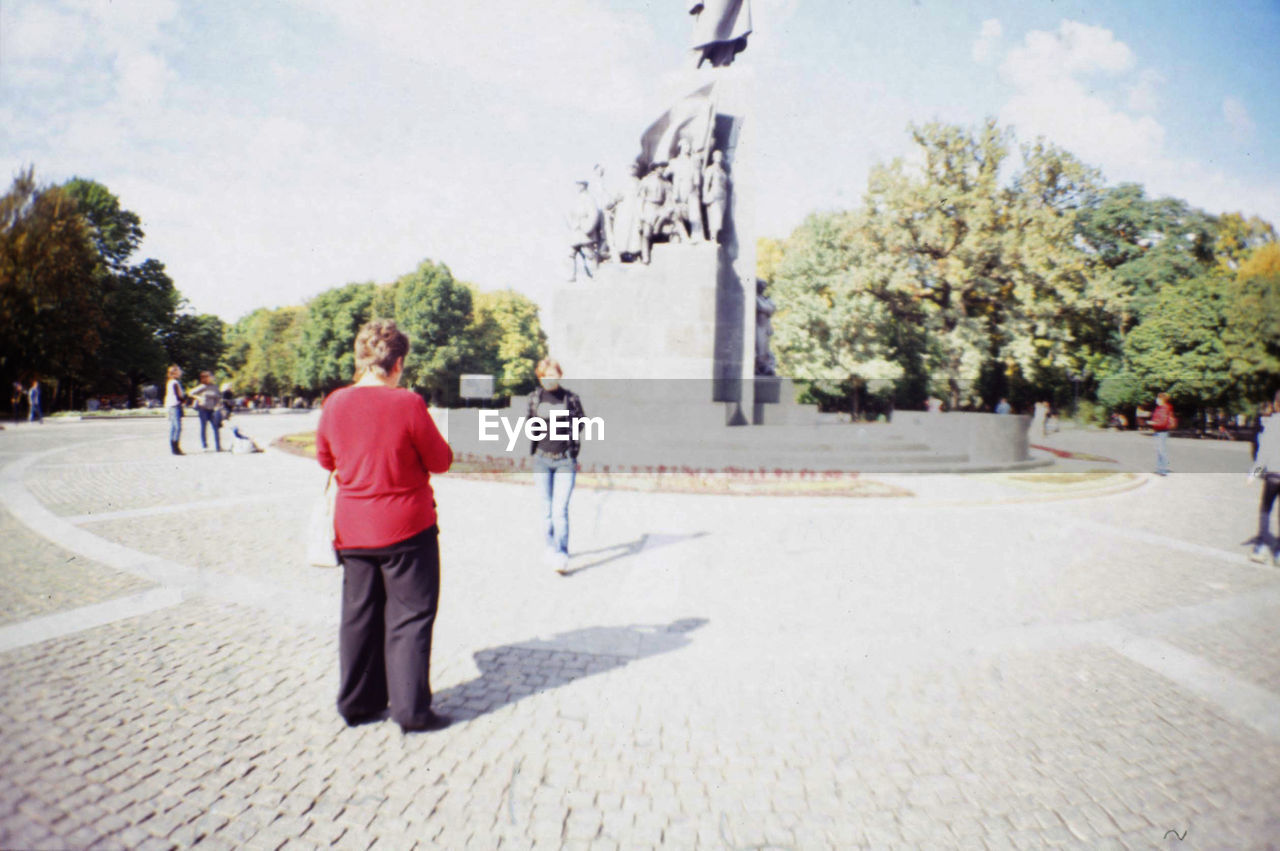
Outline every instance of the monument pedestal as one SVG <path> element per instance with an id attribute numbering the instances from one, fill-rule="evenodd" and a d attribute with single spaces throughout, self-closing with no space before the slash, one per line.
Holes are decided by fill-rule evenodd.
<path id="1" fill-rule="evenodd" d="M 751 419 L 750 388 L 743 387 L 745 348 L 743 314 L 748 305 L 725 249 L 713 243 L 654 245 L 650 263 L 602 263 L 594 277 L 566 284 L 554 292 L 551 315 L 551 355 L 565 367 L 565 383 L 576 390 L 587 380 L 595 398 L 591 408 L 598 410 L 626 402 L 629 416 L 648 416 L 649 405 L 661 409 L 663 417 L 720 425 L 748 423 Z"/>

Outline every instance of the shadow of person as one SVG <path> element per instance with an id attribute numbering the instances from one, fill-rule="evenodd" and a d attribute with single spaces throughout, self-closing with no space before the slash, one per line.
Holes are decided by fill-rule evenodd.
<path id="1" fill-rule="evenodd" d="M 564 570 L 561 575 L 567 577 L 608 564 L 617 560 L 645 552 L 651 552 L 662 547 L 706 536 L 708 532 L 697 532 L 690 534 L 642 534 L 637 540 L 575 553 L 576 557 L 589 556 L 602 556 L 594 560 L 571 569 Z"/>
<path id="2" fill-rule="evenodd" d="M 703 618 L 687 618 L 664 625 L 635 625 L 612 627 L 589 627 L 560 633 L 549 639 L 537 639 L 480 650 L 473 655 L 482 676 L 434 694 L 433 707 L 459 721 L 470 720 L 539 693 L 563 686 L 583 678 L 615 669 L 637 660 L 679 649 L 691 643 L 688 634 L 709 622 Z"/>

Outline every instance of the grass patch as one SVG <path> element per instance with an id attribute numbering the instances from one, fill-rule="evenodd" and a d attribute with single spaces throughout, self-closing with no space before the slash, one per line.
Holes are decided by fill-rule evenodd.
<path id="1" fill-rule="evenodd" d="M 272 442 L 272 446 L 286 452 L 303 457 L 314 459 L 316 455 L 315 445 L 316 441 L 316 433 L 312 431 L 286 435 Z"/>
<path id="2" fill-rule="evenodd" d="M 1089 470 L 1091 471 L 1052 473 L 1022 473 L 1008 474 L 1005 478 L 1011 483 L 1058 488 L 1078 488 L 1084 486 L 1104 486 L 1116 485 L 1134 480 L 1137 474 L 1105 470 Z"/>

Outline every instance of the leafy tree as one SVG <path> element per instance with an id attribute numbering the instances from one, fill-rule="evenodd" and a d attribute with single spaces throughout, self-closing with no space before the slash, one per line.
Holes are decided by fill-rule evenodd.
<path id="1" fill-rule="evenodd" d="M 773 320 L 772 348 L 778 360 L 779 373 L 811 382 L 811 395 L 852 408 L 861 388 L 868 384 L 883 392 L 904 375 L 903 362 L 911 362 L 912 343 L 919 344 L 910 321 L 898 321 L 906 315 L 916 317 L 911 305 L 889 298 L 874 289 L 873 257 L 863 231 L 863 217 L 855 213 L 812 214 L 786 241 L 782 258 L 775 272 L 771 298 L 779 305 Z"/>
<path id="2" fill-rule="evenodd" d="M 1223 341 L 1230 355 L 1232 385 L 1237 403 L 1262 401 L 1271 397 L 1280 384 L 1280 244 L 1273 241 L 1264 243 L 1242 257 L 1235 277 L 1226 286 L 1227 297 L 1224 311 L 1225 323 Z"/>
<path id="3" fill-rule="evenodd" d="M 1140 321 L 1164 287 L 1205 274 L 1213 268 L 1215 232 L 1212 217 L 1174 198 L 1147 199 L 1141 185 L 1123 184 L 1105 192 L 1097 203 L 1082 211 L 1077 232 L 1086 249 L 1099 260 L 1104 270 L 1099 276 L 1096 291 L 1117 317 L 1119 331 L 1123 334 Z"/>
<path id="4" fill-rule="evenodd" d="M 1160 391 L 1168 392 L 1176 405 L 1220 404 L 1228 399 L 1232 384 L 1230 355 L 1223 338 L 1226 323 L 1224 292 L 1225 280 L 1218 275 L 1207 274 L 1163 289 L 1156 295 L 1149 314 L 1126 336 L 1124 345 L 1127 368 L 1116 388 L 1110 388 L 1104 396 L 1113 403 L 1121 388 L 1130 395 L 1124 401 L 1130 404 L 1149 403 Z"/>
<path id="5" fill-rule="evenodd" d="M 1218 262 L 1224 269 L 1237 270 L 1241 262 L 1255 250 L 1268 244 L 1275 244 L 1277 237 L 1274 227 L 1269 223 L 1256 216 L 1244 217 L 1242 213 L 1226 213 L 1218 218 L 1214 249 Z"/>
<path id="6" fill-rule="evenodd" d="M 402 277 L 395 283 L 393 292 L 394 318 L 398 326 L 410 337 L 412 348 L 406 366 L 403 380 L 406 386 L 425 392 L 438 402 L 448 401 L 456 395 L 456 381 L 465 363 L 475 359 L 477 346 L 467 333 L 472 317 L 472 294 L 469 288 L 455 280 L 447 266 L 426 259 L 411 273 Z"/>
<path id="7" fill-rule="evenodd" d="M 775 278 L 776 272 L 783 260 L 785 253 L 785 244 L 783 240 L 766 237 L 757 238 L 757 276 L 771 284 Z"/>
<path id="8" fill-rule="evenodd" d="M 1089 342 L 1101 356 L 1092 360 L 1091 371 L 1098 381 L 1098 400 L 1109 407 L 1150 403 L 1151 390 L 1161 383 L 1159 375 L 1181 373 L 1186 365 L 1173 360 L 1163 366 L 1158 363 L 1164 334 L 1169 327 L 1154 314 L 1172 298 L 1161 293 L 1194 293 L 1203 290 L 1203 285 L 1190 285 L 1196 278 L 1208 280 L 1215 268 L 1214 246 L 1217 238 L 1213 220 L 1208 214 L 1173 198 L 1147 199 L 1141 185 L 1123 184 L 1104 191 L 1095 203 L 1083 210 L 1077 219 L 1077 239 L 1098 262 L 1089 289 L 1092 302 Z M 1127 360 L 1134 348 L 1128 341 L 1129 335 L 1149 318 L 1154 319 L 1138 337 L 1137 345 L 1145 351 L 1143 365 L 1133 365 Z"/>
<path id="9" fill-rule="evenodd" d="M 1280 274 L 1280 243 L 1272 242 L 1266 242 L 1243 257 L 1238 269 L 1237 276 L 1239 280 L 1245 280 L 1270 276 Z"/>
<path id="10" fill-rule="evenodd" d="M 495 374 L 498 395 L 517 395 L 531 391 L 537 382 L 534 372 L 537 361 L 547 355 L 547 339 L 540 323 L 538 306 L 528 297 L 509 289 L 491 292 L 473 292 L 473 319 L 468 336 L 476 342 L 475 370 Z"/>
<path id="11" fill-rule="evenodd" d="M 295 384 L 325 394 L 351 381 L 354 375 L 354 341 L 360 327 L 373 316 L 371 311 L 377 286 L 372 283 L 361 283 L 328 290 L 313 298 L 306 306 L 306 315 L 302 322 L 296 363 Z"/>
<path id="12" fill-rule="evenodd" d="M 100 258 L 110 272 L 121 272 L 127 268 L 129 259 L 140 245 L 144 236 L 140 219 L 136 214 L 121 207 L 119 199 L 100 183 L 82 178 L 75 178 L 63 185 L 64 189 L 77 203 L 77 208 L 88 224 L 90 237 Z"/>
<path id="13" fill-rule="evenodd" d="M 130 405 L 134 403 L 140 383 L 163 374 L 166 358 L 166 340 L 173 336 L 181 297 L 161 263 L 151 258 L 136 266 L 129 263 L 144 236 L 138 216 L 120 206 L 119 200 L 103 184 L 78 178 L 65 184 L 64 189 L 76 202 L 98 256 L 94 272 L 95 283 L 100 291 L 105 318 L 105 325 L 91 380 L 101 390 L 125 391 Z"/>
<path id="14" fill-rule="evenodd" d="M 867 246 L 861 265 L 862 287 L 886 305 L 897 322 L 907 322 L 924 332 L 924 357 L 936 391 L 948 392 L 954 406 L 991 363 L 1000 363 L 1006 374 L 1049 374 L 1081 368 L 1073 316 L 1084 307 L 1090 260 L 1073 242 L 1075 215 L 1097 195 L 1097 173 L 1043 140 L 1022 148 L 1023 169 L 1008 181 L 1001 180 L 1011 135 L 990 121 L 975 131 L 937 123 L 911 129 L 922 159 L 918 167 L 899 160 L 871 171 L 860 233 Z"/>
<path id="15" fill-rule="evenodd" d="M 0 200 L 0 371 L 6 382 L 36 375 L 61 379 L 67 384 L 82 383 L 100 343 L 105 317 L 94 275 L 96 257 L 87 228 L 74 199 L 60 187 L 37 187 L 32 167 L 17 174 L 9 191 Z"/>
<path id="16" fill-rule="evenodd" d="M 116 387 L 126 390 L 130 407 L 137 401 L 139 386 L 148 381 L 160 381 L 170 359 L 168 345 L 172 341 L 183 318 L 176 315 L 182 298 L 160 262 L 150 259 L 107 279 L 104 297 L 106 321 L 97 372 L 99 384 L 105 387 Z"/>
<path id="17" fill-rule="evenodd" d="M 165 340 L 166 351 L 169 361 L 178 365 L 189 375 L 194 376 L 203 370 L 217 373 L 227 348 L 225 325 L 219 317 L 209 314 L 183 314 L 176 317 Z M 286 308 L 295 311 L 300 308 Z"/>
<path id="18" fill-rule="evenodd" d="M 297 360 L 306 312 L 304 307 L 291 306 L 273 310 L 261 308 L 238 320 L 226 333 L 225 366 L 231 372 L 233 381 L 238 391 L 281 395 L 296 391 Z"/>

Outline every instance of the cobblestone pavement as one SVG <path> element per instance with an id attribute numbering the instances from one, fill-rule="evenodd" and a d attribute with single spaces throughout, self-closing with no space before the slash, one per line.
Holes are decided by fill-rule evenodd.
<path id="1" fill-rule="evenodd" d="M 404 737 L 391 722 L 346 729 L 334 710 L 339 573 L 302 564 L 302 528 L 323 476 L 314 464 L 285 454 L 167 456 L 164 422 L 127 421 L 16 427 L 0 432 L 0 847 L 5 848 L 916 848 L 1269 848 L 1280 840 L 1280 569 L 1249 563 L 1243 543 L 1254 533 L 1257 494 L 1230 448 L 1187 448 L 1185 457 L 1219 472 L 1134 480 L 1138 487 L 1094 497 L 1040 502 L 995 477 L 900 477 L 914 499 L 744 498 L 579 490 L 573 499 L 573 572 L 557 576 L 539 561 L 534 493 L 527 487 L 437 477 L 444 586 L 432 666 L 438 708 L 460 719 L 446 731 Z M 1058 434 L 1054 446 L 1135 458 L 1148 447 L 1125 435 Z M 237 423 L 260 442 L 314 425 L 312 416 L 245 416 Z"/>

